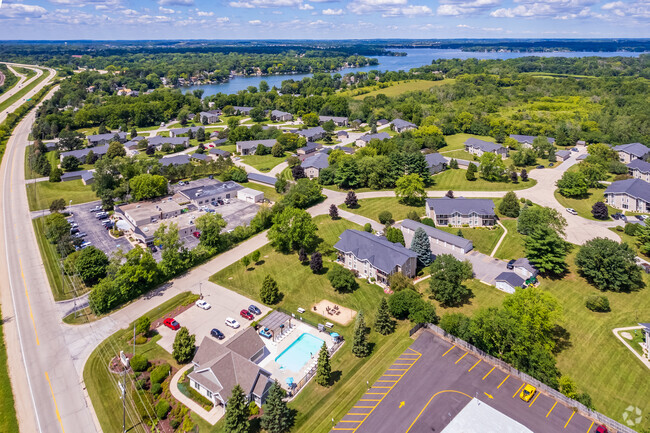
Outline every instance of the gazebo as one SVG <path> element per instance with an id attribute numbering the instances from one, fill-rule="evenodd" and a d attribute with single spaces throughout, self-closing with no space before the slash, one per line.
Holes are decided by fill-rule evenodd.
<path id="1" fill-rule="evenodd" d="M 291 321 L 292 317 L 285 313 L 275 310 L 265 317 L 259 321 L 259 325 L 264 329 L 267 329 L 272 335 L 272 341 L 276 341 L 281 335 L 291 329 Z"/>

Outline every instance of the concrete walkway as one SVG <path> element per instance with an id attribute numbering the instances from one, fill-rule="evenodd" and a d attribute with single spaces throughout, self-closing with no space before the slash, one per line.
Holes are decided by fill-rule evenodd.
<path id="1" fill-rule="evenodd" d="M 173 397 L 179 401 L 211 425 L 215 425 L 225 414 L 225 409 L 221 406 L 215 406 L 212 410 L 207 411 L 201 406 L 190 398 L 184 395 L 178 388 L 178 383 L 183 373 L 193 367 L 193 364 L 189 364 L 181 369 L 172 377 L 169 389 Z"/>
<path id="2" fill-rule="evenodd" d="M 626 340 L 619 335 L 619 331 L 625 331 L 642 329 L 642 326 L 631 326 L 633 327 L 628 327 L 616 328 L 612 331 L 616 337 L 618 339 L 642 362 L 646 367 L 650 369 L 650 360 L 641 356 L 638 352 L 634 350 Z"/>
<path id="3" fill-rule="evenodd" d="M 503 228 L 504 232 L 502 236 L 500 238 L 498 242 L 492 251 L 490 255 L 490 257 L 494 257 L 498 249 L 502 242 L 505 238 L 507 236 L 508 232 L 507 228 L 498 220 L 497 219 L 497 224 Z"/>

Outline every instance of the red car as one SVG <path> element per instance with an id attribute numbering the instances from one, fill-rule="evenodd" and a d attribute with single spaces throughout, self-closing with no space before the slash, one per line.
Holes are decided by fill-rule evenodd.
<path id="1" fill-rule="evenodd" d="M 180 329 L 180 325 L 175 319 L 171 318 L 166 318 L 163 323 L 164 325 L 173 330 L 177 330 Z"/>
<path id="2" fill-rule="evenodd" d="M 198 239 L 200 238 L 200 233 L 199 231 L 195 231 L 194 233 L 193 231 L 193 236 Z"/>
<path id="3" fill-rule="evenodd" d="M 248 310 L 244 309 L 243 308 L 240 312 L 240 316 L 249 320 L 253 320 L 254 318 L 253 314 L 251 314 Z"/>
<path id="4" fill-rule="evenodd" d="M 599 433 L 608 433 L 608 430 L 606 426 L 602 425 L 601 425 L 597 428 L 596 432 Z"/>

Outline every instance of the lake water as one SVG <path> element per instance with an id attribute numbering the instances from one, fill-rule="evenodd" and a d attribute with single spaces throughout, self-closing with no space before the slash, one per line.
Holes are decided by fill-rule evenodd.
<path id="1" fill-rule="evenodd" d="M 425 48 L 421 49 L 401 49 L 400 52 L 406 52 L 408 56 L 376 56 L 380 64 L 356 68 L 343 68 L 339 73 L 344 74 L 350 72 L 365 72 L 373 70 L 387 71 L 409 70 L 416 67 L 430 64 L 432 60 L 457 58 L 462 59 L 474 58 L 481 59 L 508 59 L 528 56 L 551 57 L 588 57 L 592 56 L 607 57 L 637 57 L 643 53 L 637 52 L 542 52 L 538 53 L 494 52 L 468 52 L 455 49 L 434 49 Z M 198 89 L 204 90 L 204 97 L 220 93 L 232 94 L 246 89 L 250 86 L 258 87 L 261 81 L 266 81 L 271 87 L 275 86 L 280 87 L 282 82 L 289 79 L 300 80 L 305 77 L 309 77 L 313 74 L 285 74 L 281 75 L 235 77 L 224 83 L 192 86 L 181 88 L 184 93 Z"/>

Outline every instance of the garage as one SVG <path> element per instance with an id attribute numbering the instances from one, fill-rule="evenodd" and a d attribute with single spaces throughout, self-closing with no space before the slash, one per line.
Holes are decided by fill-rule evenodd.
<path id="1" fill-rule="evenodd" d="M 237 191 L 237 198 L 240 200 L 251 203 L 256 203 L 264 201 L 264 193 L 259 191 L 248 188 L 244 188 Z"/>

